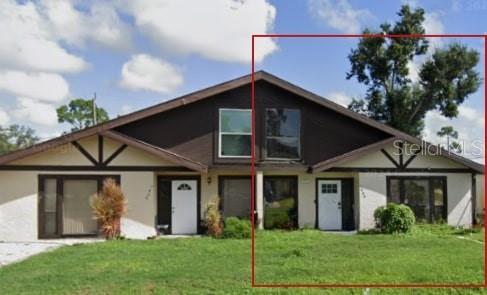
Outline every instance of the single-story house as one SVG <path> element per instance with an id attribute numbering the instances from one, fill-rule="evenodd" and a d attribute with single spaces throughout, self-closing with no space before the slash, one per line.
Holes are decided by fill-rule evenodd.
<path id="1" fill-rule="evenodd" d="M 144 238 L 158 234 L 195 234 L 203 231 L 202 220 L 208 200 L 220 197 L 222 215 L 248 218 L 251 214 L 251 142 L 252 126 L 255 131 L 255 213 L 257 226 L 264 229 L 308 227 L 326 230 L 363 230 L 374 226 L 373 213 L 376 208 L 389 202 L 404 203 L 410 206 L 418 219 L 427 222 L 443 221 L 455 226 L 471 226 L 476 210 L 476 177 L 484 172 L 484 166 L 351 111 L 326 99 L 263 71 L 255 72 L 255 108 L 253 125 L 251 107 L 251 75 L 243 76 L 79 131 L 64 135 L 0 157 L 0 240 L 29 240 L 98 234 L 98 224 L 93 218 L 89 203 L 89 197 L 99 190 L 105 178 L 112 177 L 118 181 L 127 198 L 128 211 L 122 222 L 122 234 L 130 238 Z"/>

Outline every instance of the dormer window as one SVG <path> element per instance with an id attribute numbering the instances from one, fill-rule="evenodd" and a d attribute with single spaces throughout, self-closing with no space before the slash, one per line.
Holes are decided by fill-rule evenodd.
<path id="1" fill-rule="evenodd" d="M 226 158 L 224 157 L 233 158 L 250 158 L 251 154 L 251 109 L 220 109 L 219 120 L 219 157 Z"/>
<path id="2" fill-rule="evenodd" d="M 268 108 L 266 111 L 265 125 L 266 124 L 265 136 L 266 154 L 267 159 L 300 159 L 300 111 L 296 109 L 290 109 Z"/>

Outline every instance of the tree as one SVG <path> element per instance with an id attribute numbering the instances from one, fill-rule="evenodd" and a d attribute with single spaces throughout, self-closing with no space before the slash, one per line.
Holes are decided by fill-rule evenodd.
<path id="1" fill-rule="evenodd" d="M 95 117 L 92 110 L 96 109 L 96 123 L 100 123 L 108 120 L 109 118 L 108 113 L 102 108 L 94 105 L 94 100 L 91 100 L 79 98 L 70 101 L 68 105 L 63 105 L 57 109 L 58 123 L 68 123 L 72 125 L 71 131 L 75 131 L 84 129 L 91 126 L 95 125 Z"/>
<path id="2" fill-rule="evenodd" d="M 458 43 L 452 43 L 443 48 L 435 49 L 432 54 L 428 54 L 429 43 L 426 38 L 363 37 L 348 56 L 352 68 L 347 74 L 347 80 L 356 77 L 358 82 L 368 86 L 365 99 L 353 100 L 349 108 L 355 111 L 387 124 L 412 135 L 419 137 L 424 127 L 424 119 L 427 112 L 433 110 L 438 110 L 444 117 L 453 118 L 458 115 L 458 106 L 464 102 L 467 97 L 479 88 L 481 81 L 475 68 L 479 60 L 479 52 Z M 380 30 L 374 31 L 368 29 L 364 30 L 363 34 L 384 34 L 388 35 L 401 34 L 424 34 L 425 30 L 423 26 L 425 11 L 419 8 L 413 10 L 407 5 L 403 5 L 398 14 L 401 19 L 393 25 L 386 23 L 380 25 Z M 409 76 L 409 65 L 419 58 L 426 58 L 419 71 L 419 81 L 413 82 Z"/>
<path id="3" fill-rule="evenodd" d="M 456 141 L 451 141 L 451 137 L 453 139 L 458 139 L 458 132 L 451 126 L 444 126 L 436 134 L 440 137 L 447 137 L 447 147 L 448 151 L 453 151 L 457 153 L 461 153 L 462 151 L 462 147 L 460 143 Z"/>
<path id="4" fill-rule="evenodd" d="M 5 128 L 0 126 L 0 155 L 20 149 L 25 148 L 34 144 L 39 141 L 39 138 L 35 135 L 35 131 L 31 128 L 25 126 L 19 125 L 11 125 Z"/>

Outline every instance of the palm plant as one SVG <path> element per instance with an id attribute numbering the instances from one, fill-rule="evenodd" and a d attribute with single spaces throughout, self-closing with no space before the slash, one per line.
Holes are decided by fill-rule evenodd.
<path id="1" fill-rule="evenodd" d="M 112 178 L 107 178 L 103 184 L 102 190 L 96 194 L 91 198 L 90 203 L 95 219 L 97 219 L 101 227 L 101 231 L 107 240 L 111 240 L 120 236 L 121 228 L 121 218 L 126 212 L 126 200 L 119 184 Z"/>

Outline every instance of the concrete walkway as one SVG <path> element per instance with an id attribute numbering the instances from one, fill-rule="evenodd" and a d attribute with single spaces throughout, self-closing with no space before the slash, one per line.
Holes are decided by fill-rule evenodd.
<path id="1" fill-rule="evenodd" d="M 100 239 L 93 239 L 58 239 L 41 241 L 27 242 L 0 242 L 0 267 L 9 264 L 21 261 L 29 257 L 43 252 L 50 251 L 65 245 L 70 245 L 82 243 L 100 242 L 104 240 Z"/>
<path id="2" fill-rule="evenodd" d="M 328 234 L 344 235 L 348 236 L 349 235 L 354 235 L 358 233 L 356 230 L 352 231 L 332 231 L 322 230 L 321 232 Z"/>

